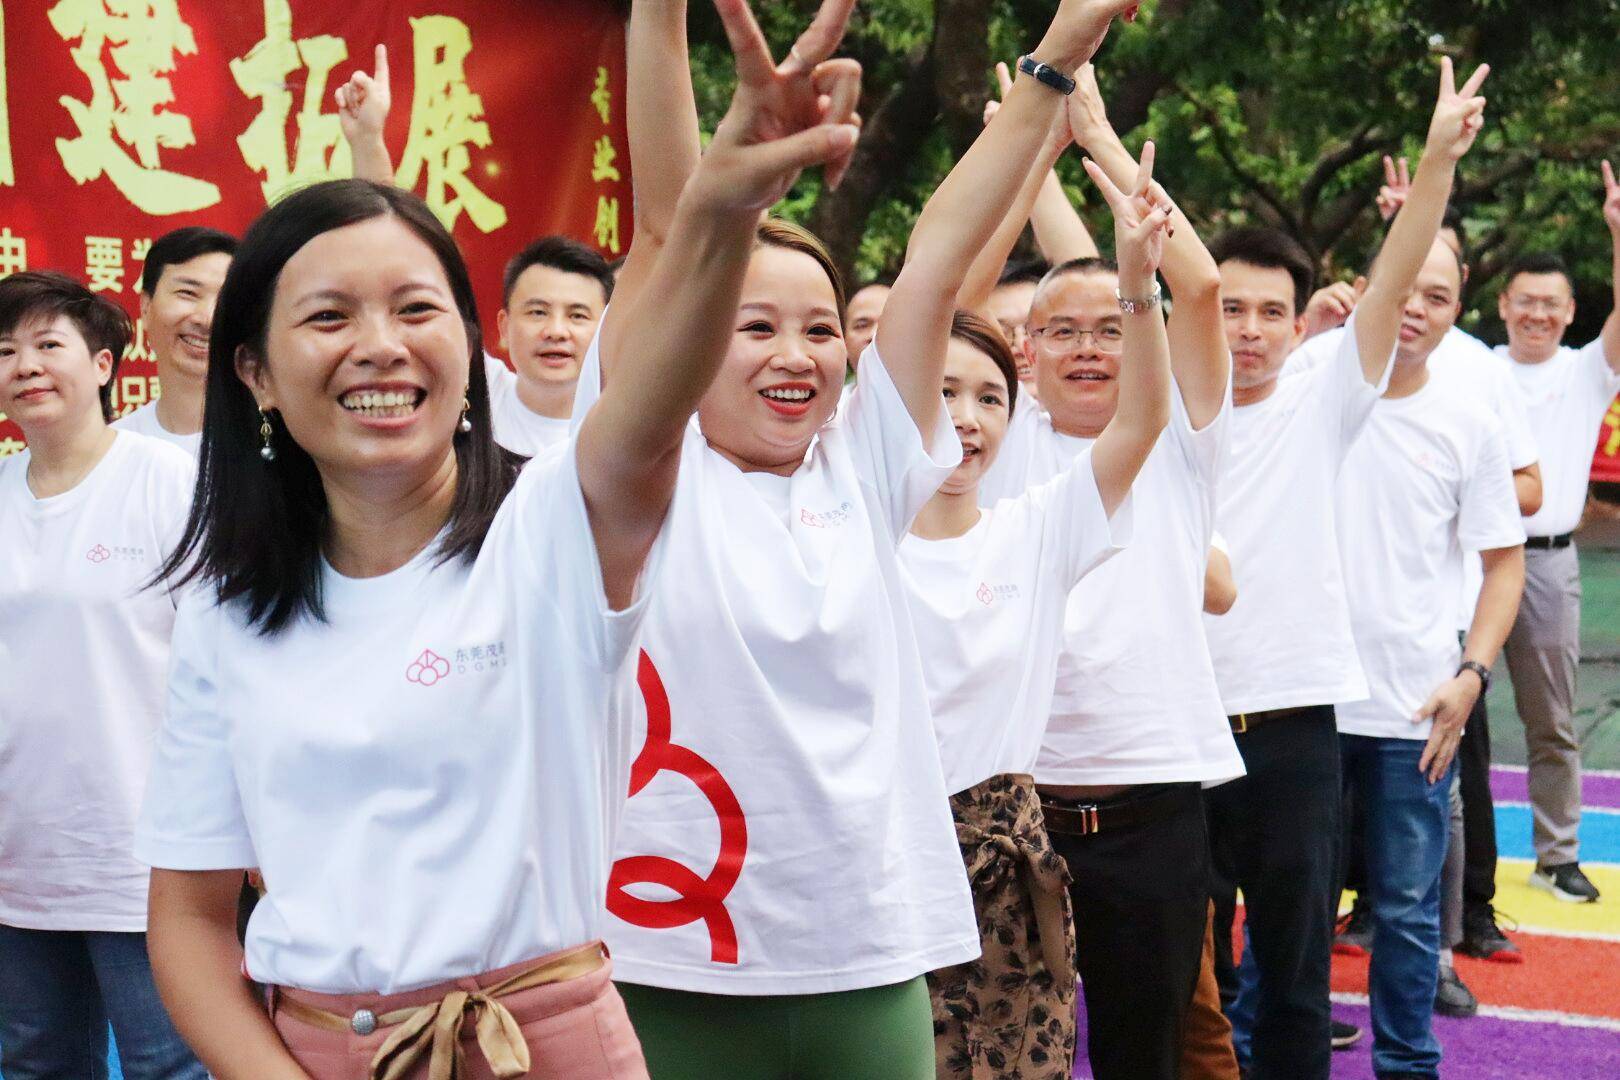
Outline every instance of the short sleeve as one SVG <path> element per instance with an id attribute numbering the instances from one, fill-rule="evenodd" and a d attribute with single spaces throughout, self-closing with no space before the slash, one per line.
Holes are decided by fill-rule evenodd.
<path id="1" fill-rule="evenodd" d="M 1620 376 L 1610 364 L 1601 335 L 1578 352 L 1578 363 L 1583 381 L 1590 388 L 1588 392 L 1602 398 L 1605 408 L 1615 396 L 1620 395 Z"/>
<path id="2" fill-rule="evenodd" d="M 1339 342 L 1345 337 L 1345 327 L 1339 327 L 1324 331 L 1305 340 L 1287 356 L 1280 377 L 1293 377 L 1312 373 L 1329 362 L 1337 355 Z"/>
<path id="3" fill-rule="evenodd" d="M 942 394 L 938 400 L 938 416 L 931 445 L 925 445 L 920 431 L 890 376 L 874 342 L 863 355 L 855 388 L 850 391 L 850 402 L 837 426 L 840 436 L 847 441 L 859 479 L 874 490 L 888 525 L 898 543 L 920 510 L 961 462 L 962 450 Z"/>
<path id="4" fill-rule="evenodd" d="M 244 816 L 230 746 L 230 723 L 221 704 L 217 679 L 218 622 L 222 615 L 209 588 L 190 591 L 181 604 L 174 625 L 166 713 L 154 750 L 145 798 L 135 831 L 134 856 L 154 868 L 197 871 L 251 868 L 259 864 Z"/>
<path id="5" fill-rule="evenodd" d="M 1485 353 L 1478 360 L 1492 365 L 1492 398 L 1494 409 L 1501 422 L 1508 462 L 1511 469 L 1522 469 L 1538 463 L 1540 455 L 1523 398 L 1512 375 L 1495 354 Z"/>
<path id="6" fill-rule="evenodd" d="M 1201 429 L 1194 428 L 1179 387 L 1173 385 L 1170 396 L 1171 414 L 1166 433 L 1174 440 L 1200 484 L 1212 497 L 1227 452 L 1229 427 L 1233 408 L 1231 382 L 1229 378 L 1221 409 L 1213 419 Z"/>
<path id="7" fill-rule="evenodd" d="M 1340 461 L 1367 424 L 1378 401 L 1387 389 L 1394 367 L 1394 345 L 1378 385 L 1368 383 L 1362 366 L 1357 331 L 1358 312 L 1353 312 L 1336 344 L 1332 359 L 1318 368 L 1314 376 L 1318 381 L 1316 388 L 1326 421 L 1337 429 Z"/>
<path id="8" fill-rule="evenodd" d="M 1041 516 L 1041 530 L 1043 579 L 1066 592 L 1071 590 L 1084 576 L 1128 545 L 1134 529 L 1134 502 L 1129 492 L 1111 519 L 1106 513 L 1093 467 L 1093 448 L 1088 447 L 1056 478 L 1030 489 L 1024 496 Z"/>
<path id="9" fill-rule="evenodd" d="M 589 411 L 600 397 L 602 388 L 601 327 L 607 320 L 607 309 L 604 309 L 603 316 L 587 347 L 576 384 L 574 403 L 569 424 L 570 433 L 576 433 Z"/>
<path id="10" fill-rule="evenodd" d="M 1460 545 L 1467 551 L 1485 551 L 1519 545 L 1526 539 L 1509 465 L 1505 439 L 1499 424 L 1491 423 L 1489 431 L 1481 433 L 1474 449 L 1474 459 L 1464 479 L 1459 508 L 1458 533 Z"/>
<path id="11" fill-rule="evenodd" d="M 504 362 L 486 351 L 483 355 L 485 375 L 490 399 L 492 403 L 512 392 L 515 387 L 517 376 Z"/>
<path id="12" fill-rule="evenodd" d="M 606 596 L 600 561 L 577 471 L 577 436 L 545 451 L 524 468 L 484 543 L 487 554 L 495 557 L 506 572 L 502 575 L 522 587 L 533 601 L 528 618 L 540 619 L 549 610 L 560 620 L 554 630 L 601 670 L 616 670 L 636 644 L 664 549 L 662 528 L 643 566 L 632 603 L 622 610 L 613 610 Z"/>

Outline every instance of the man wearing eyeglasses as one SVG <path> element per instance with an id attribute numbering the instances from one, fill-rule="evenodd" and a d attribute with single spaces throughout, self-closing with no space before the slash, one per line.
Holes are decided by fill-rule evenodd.
<path id="1" fill-rule="evenodd" d="M 1128 548 L 1088 576 L 1071 595 L 1052 711 L 1035 772 L 1048 834 L 1070 869 L 1079 972 L 1087 1006 L 1091 1071 L 1100 1080 L 1171 1080 L 1180 1074 L 1181 1036 L 1200 969 L 1208 917 L 1208 847 L 1200 785 L 1230 780 L 1243 770 L 1220 704 L 1200 621 L 1214 513 L 1214 488 L 1229 414 L 1229 362 L 1220 323 L 1218 272 L 1186 218 L 1176 210 L 1164 251 L 1162 273 L 1177 302 L 1167 325 L 1175 382 L 1171 419 L 1132 488 L 1134 531 Z M 1065 472 L 1112 420 L 1117 407 L 1124 338 L 1122 308 L 1160 303 L 1157 284 L 1147 295 L 1123 295 L 1114 265 L 1091 257 L 1064 263 L 1047 274 L 1034 292 L 1023 346 L 1042 404 L 1016 420 L 979 490 L 985 507 Z M 1132 182 L 1138 165 L 1110 130 L 1089 132 L 1084 148 L 1118 185 Z"/>
<path id="2" fill-rule="evenodd" d="M 1620 388 L 1620 186 L 1608 161 L 1602 165 L 1606 194 L 1602 212 L 1612 237 L 1616 304 L 1597 339 L 1578 351 L 1562 343 L 1576 312 L 1569 270 L 1555 254 L 1524 254 L 1510 268 L 1498 304 L 1509 342 L 1497 351 L 1506 355 L 1523 396 L 1542 461 L 1544 496 L 1541 510 L 1526 518 L 1526 582 L 1520 609 L 1505 649 L 1519 716 L 1525 725 L 1536 866 L 1529 882 L 1565 902 L 1595 902 L 1600 893 L 1580 869 L 1577 834 L 1581 805 L 1581 745 L 1572 717 L 1579 654 L 1580 586 L 1578 558 L 1571 535 L 1582 517 L 1597 428 Z"/>

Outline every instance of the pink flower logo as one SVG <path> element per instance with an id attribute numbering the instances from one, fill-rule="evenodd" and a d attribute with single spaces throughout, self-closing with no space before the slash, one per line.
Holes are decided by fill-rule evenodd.
<path id="1" fill-rule="evenodd" d="M 976 598 L 982 603 L 987 606 L 991 605 L 994 601 L 995 595 L 987 583 L 981 583 L 975 594 Z"/>
<path id="2" fill-rule="evenodd" d="M 423 686 L 432 686 L 450 673 L 450 665 L 447 660 L 428 649 L 424 649 L 417 659 L 408 667 L 406 675 L 408 681 Z"/>
<path id="3" fill-rule="evenodd" d="M 818 528 L 825 528 L 826 526 L 818 516 L 807 509 L 801 509 L 801 522 L 808 526 Z"/>
<path id="4" fill-rule="evenodd" d="M 111 552 L 102 545 L 98 543 L 87 553 L 86 558 L 93 563 L 99 564 L 108 560 L 111 556 Z"/>

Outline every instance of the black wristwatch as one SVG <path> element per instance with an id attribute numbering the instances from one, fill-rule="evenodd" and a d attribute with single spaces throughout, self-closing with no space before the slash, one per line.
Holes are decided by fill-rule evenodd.
<path id="1" fill-rule="evenodd" d="M 1489 689 L 1491 678 L 1490 670 L 1483 665 L 1473 660 L 1464 660 L 1459 667 L 1457 674 L 1461 675 L 1462 671 L 1473 671 L 1481 681 L 1481 695 Z"/>
<path id="2" fill-rule="evenodd" d="M 1030 76 L 1066 96 L 1072 94 L 1076 88 L 1076 81 L 1055 68 L 1036 60 L 1028 54 L 1019 58 L 1017 65 L 1019 71 Z"/>

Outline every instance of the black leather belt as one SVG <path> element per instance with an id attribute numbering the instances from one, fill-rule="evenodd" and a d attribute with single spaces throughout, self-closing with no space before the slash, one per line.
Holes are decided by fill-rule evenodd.
<path id="1" fill-rule="evenodd" d="M 1242 734 L 1263 723 L 1294 717 L 1314 712 L 1318 707 L 1308 706 L 1306 707 L 1294 707 L 1235 714 L 1227 717 L 1233 734 Z"/>
<path id="2" fill-rule="evenodd" d="M 1572 533 L 1566 533 L 1554 536 L 1530 537 L 1525 540 L 1525 549 L 1530 550 L 1550 550 L 1566 548 L 1571 545 L 1573 537 Z"/>
<path id="3" fill-rule="evenodd" d="M 1181 809 L 1185 798 L 1184 785 L 1175 785 L 1162 790 L 1115 802 L 1107 801 L 1096 803 L 1062 800 L 1042 793 L 1039 800 L 1048 833 L 1083 836 L 1130 826 L 1150 823 L 1171 817 Z"/>

